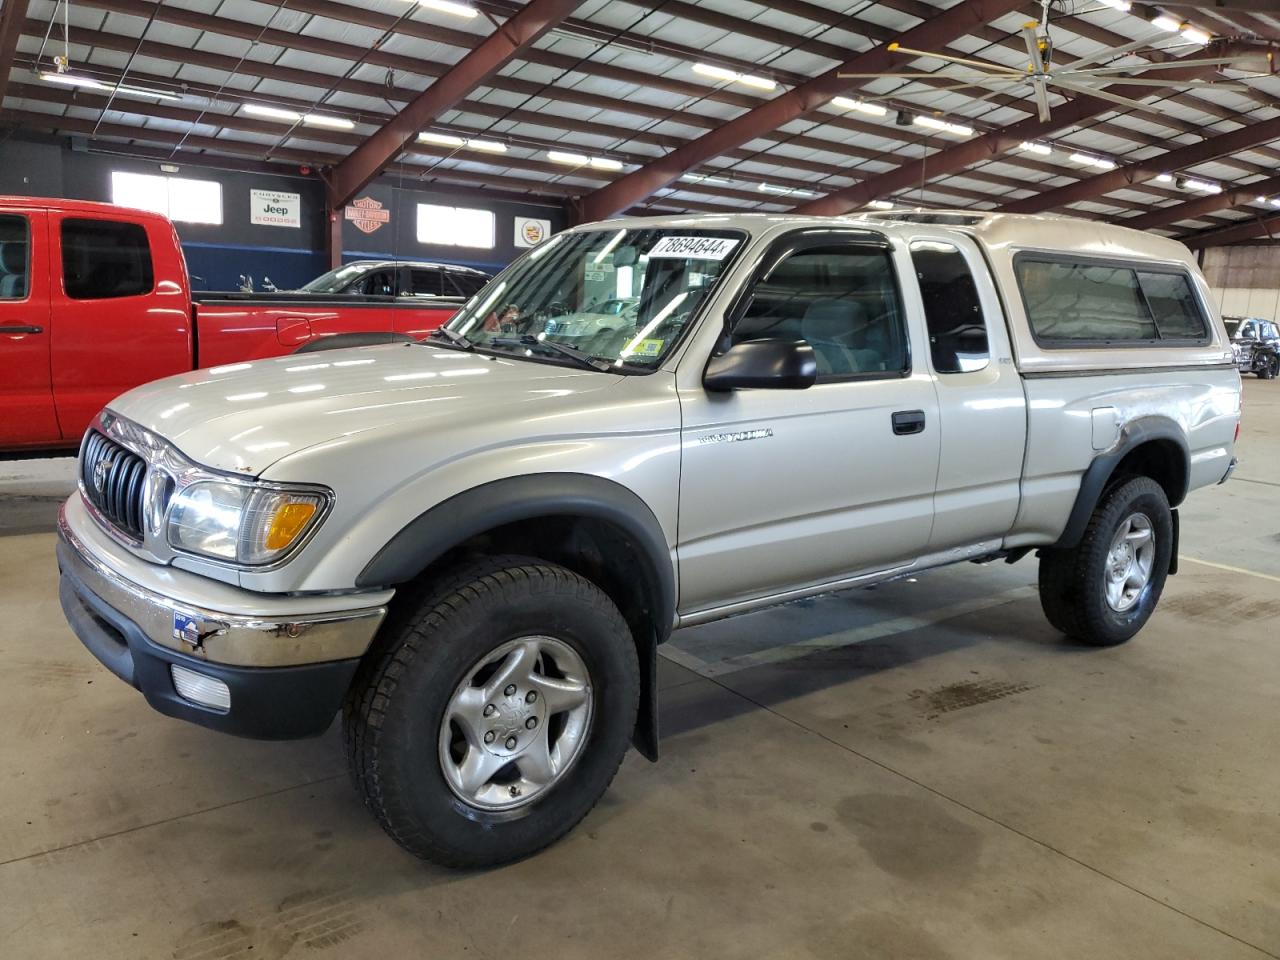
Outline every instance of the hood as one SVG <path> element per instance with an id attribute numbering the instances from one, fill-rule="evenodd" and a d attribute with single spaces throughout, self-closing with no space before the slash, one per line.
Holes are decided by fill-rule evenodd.
<path id="1" fill-rule="evenodd" d="M 193 461 L 212 468 L 257 476 L 282 458 L 317 444 L 370 431 L 411 428 L 415 434 L 443 422 L 455 427 L 472 420 L 534 416 L 536 405 L 605 389 L 621 379 L 620 375 L 530 361 L 514 360 L 417 343 L 317 352 L 208 368 L 153 382 L 124 394 L 109 405 L 109 409 L 168 440 Z"/>

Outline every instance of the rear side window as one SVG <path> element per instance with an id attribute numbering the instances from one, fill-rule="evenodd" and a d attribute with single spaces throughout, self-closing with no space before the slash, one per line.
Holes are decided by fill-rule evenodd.
<path id="1" fill-rule="evenodd" d="M 921 293 L 928 328 L 932 360 L 935 371 L 941 374 L 982 370 L 989 364 L 989 349 L 986 324 L 973 275 L 962 253 L 954 245 L 933 241 L 919 241 L 912 244 L 910 250 Z"/>
<path id="2" fill-rule="evenodd" d="M 1095 262 L 1041 259 L 1019 256 L 1015 261 L 1015 269 L 1031 329 L 1036 341 L 1046 346 L 1079 344 L 1138 345 L 1197 343 L 1207 340 L 1208 325 L 1189 278 L 1181 272 Z"/>
<path id="3" fill-rule="evenodd" d="M 733 329 L 732 342 L 779 338 L 808 341 L 816 353 L 819 382 L 867 376 L 900 375 L 910 367 L 906 336 L 894 270 L 887 251 L 877 248 L 852 245 L 834 245 L 799 250 L 779 263 L 753 287 L 747 308 Z"/>
<path id="4" fill-rule="evenodd" d="M 29 249 L 29 227 L 26 217 L 14 215 L 2 215 L 0 219 L 0 300 L 22 300 L 28 295 L 30 262 Z"/>
<path id="5" fill-rule="evenodd" d="M 437 297 L 445 294 L 442 283 L 441 271 L 437 269 L 412 268 L 410 272 L 411 285 L 409 292 L 411 296 L 420 297 Z M 453 295 L 452 290 L 448 290 L 448 295 Z"/>
<path id="6" fill-rule="evenodd" d="M 469 298 L 479 292 L 488 280 L 484 277 L 479 275 L 446 271 L 445 275 L 456 291 L 446 289 L 446 295 L 459 295 Z"/>
<path id="7" fill-rule="evenodd" d="M 62 222 L 61 234 L 64 286 L 68 298 L 83 300 L 118 298 L 150 293 L 155 285 L 151 253 L 145 229 L 140 224 L 86 219 L 67 219 Z"/>

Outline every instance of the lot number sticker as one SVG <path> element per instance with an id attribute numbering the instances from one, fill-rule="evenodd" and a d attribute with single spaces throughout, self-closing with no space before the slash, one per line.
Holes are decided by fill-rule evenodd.
<path id="1" fill-rule="evenodd" d="M 689 237 L 669 236 L 661 239 L 648 253 L 649 259 L 664 258 L 721 261 L 739 244 L 739 239 L 693 236 Z"/>

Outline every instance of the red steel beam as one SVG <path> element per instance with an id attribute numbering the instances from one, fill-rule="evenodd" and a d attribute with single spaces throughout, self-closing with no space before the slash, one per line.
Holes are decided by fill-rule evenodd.
<path id="1" fill-rule="evenodd" d="M 1246 221 L 1234 226 L 1185 235 L 1179 238 L 1185 245 L 1192 249 L 1221 246 L 1262 238 L 1273 240 L 1280 238 L 1280 213 Z"/>
<path id="2" fill-rule="evenodd" d="M 18 40 L 26 20 L 29 0 L 6 0 L 0 14 L 0 104 L 3 103 L 12 70 Z"/>
<path id="3" fill-rule="evenodd" d="M 442 114 L 457 105 L 510 61 L 580 6 L 585 0 L 531 0 L 521 11 L 497 28 L 398 114 L 370 137 L 332 170 L 329 180 L 329 198 L 333 210 L 341 209 L 388 164 L 416 139 L 419 132 Z"/>
<path id="4" fill-rule="evenodd" d="M 1204 219 L 1217 212 L 1254 202 L 1258 197 L 1271 198 L 1280 192 L 1280 175 L 1248 185 L 1205 196 L 1182 203 L 1159 208 L 1138 216 L 1120 221 L 1123 226 L 1144 230 L 1184 221 Z"/>
<path id="5" fill-rule="evenodd" d="M 891 71 L 902 60 L 882 44 L 768 101 L 584 198 L 580 216 L 585 220 L 606 219 L 677 180 L 682 174 L 810 113 L 829 102 L 833 97 L 848 93 L 855 83 L 839 77 L 839 73 Z M 897 40 L 904 46 L 934 50 L 1016 8 L 1020 0 L 965 0 L 902 33 Z"/>
<path id="6" fill-rule="evenodd" d="M 1006 204 L 998 209 L 1008 213 L 1035 213 L 1067 206 L 1072 203 L 1094 199 L 1114 191 L 1138 185 L 1163 173 L 1173 173 L 1233 153 L 1248 150 L 1280 138 L 1280 116 L 1270 120 L 1244 126 L 1225 134 L 1215 134 L 1197 143 L 1169 151 L 1156 157 L 1120 166 L 1113 170 L 1052 190 Z"/>
<path id="7" fill-rule="evenodd" d="M 1101 113 L 1116 110 L 1116 105 L 1109 101 L 1094 97 L 1082 96 L 1054 109 L 1052 118 L 1044 123 L 1033 117 L 942 150 L 797 207 L 794 212 L 809 215 L 832 216 L 846 213 L 902 190 L 928 183 L 932 179 L 957 173 L 976 163 L 995 159 L 1022 142 L 1046 137 L 1061 129 L 1073 126 Z M 1180 70 L 1151 71 L 1147 77 L 1158 77 L 1168 81 L 1199 75 L 1212 68 L 1189 68 L 1184 72 Z M 1128 86 L 1121 83 L 1104 88 L 1109 92 L 1128 97 L 1149 97 L 1153 88 Z"/>

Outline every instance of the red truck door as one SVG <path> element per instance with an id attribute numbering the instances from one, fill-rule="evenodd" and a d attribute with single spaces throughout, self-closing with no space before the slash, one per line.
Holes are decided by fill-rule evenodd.
<path id="1" fill-rule="evenodd" d="M 7 445 L 19 446 L 57 443 L 60 437 L 52 393 L 50 366 L 49 246 L 47 236 L 47 216 L 41 209 L 5 207 L 0 213 L 0 435 Z"/>
<path id="2" fill-rule="evenodd" d="M 51 306 L 57 320 L 50 346 L 52 386 L 64 441 L 77 442 L 94 415 L 114 397 L 139 384 L 191 369 L 192 353 L 189 289 L 176 233 L 166 219 L 144 216 L 122 209 L 119 213 L 51 214 L 48 227 L 54 250 Z"/>

